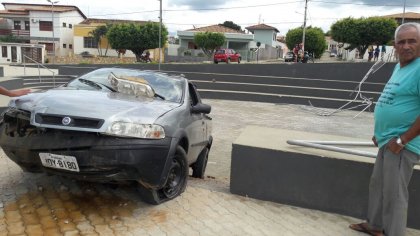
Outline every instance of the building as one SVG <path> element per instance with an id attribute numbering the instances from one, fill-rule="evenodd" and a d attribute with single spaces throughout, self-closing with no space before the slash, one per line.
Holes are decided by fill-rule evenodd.
<path id="1" fill-rule="evenodd" d="M 150 21 L 135 21 L 127 20 L 105 19 L 100 19 L 88 18 L 76 25 L 74 31 L 74 53 L 77 54 L 86 53 L 93 55 L 114 56 L 118 56 L 118 52 L 114 49 L 111 48 L 106 37 L 102 38 L 99 43 L 92 37 L 91 32 L 97 28 L 101 26 L 107 25 L 118 24 L 131 23 L 143 25 Z M 135 55 L 130 51 L 128 49 L 124 55 L 126 57 L 135 57 Z M 97 44 L 100 43 L 100 45 Z"/>
<path id="2" fill-rule="evenodd" d="M 12 35 L 19 39 L 22 43 L 39 44 L 44 45 L 48 55 L 63 56 L 71 55 L 73 52 L 73 31 L 74 26 L 85 19 L 87 18 L 76 6 L 60 5 L 54 5 L 10 3 L 2 3 L 5 9 L 0 11 L 0 36 Z"/>
<path id="3" fill-rule="evenodd" d="M 405 12 L 407 13 L 402 13 L 387 15 L 382 16 L 382 17 L 387 18 L 391 18 L 396 20 L 399 25 L 402 24 L 403 18 L 405 23 L 408 22 L 415 22 L 420 23 L 420 13 L 410 12 Z"/>
<path id="4" fill-rule="evenodd" d="M 30 44 L 14 43 L 0 42 L 1 52 L 0 63 L 18 63 L 22 62 L 33 63 L 35 62 L 39 63 L 43 63 L 45 59 L 45 45 L 41 44 Z"/>
<path id="5" fill-rule="evenodd" d="M 194 44 L 194 35 L 199 32 L 211 32 L 220 33 L 224 34 L 226 38 L 226 43 L 221 47 L 226 48 L 236 49 L 234 50 L 239 51 L 249 50 L 249 43 L 253 41 L 254 36 L 250 34 L 246 34 L 245 32 L 232 29 L 224 26 L 218 25 L 209 26 L 191 29 L 183 31 L 178 31 L 177 34 L 179 38 L 179 43 L 180 51 L 184 51 L 191 52 L 194 54 L 194 50 L 200 49 Z M 196 52 L 200 53 L 201 49 Z"/>
<path id="6" fill-rule="evenodd" d="M 265 24 L 257 24 L 259 25 L 255 25 L 247 27 L 246 28 L 247 30 L 253 34 L 254 34 L 254 40 L 255 42 L 259 42 L 262 44 L 264 44 L 269 46 L 275 48 L 279 45 L 277 39 L 277 34 L 280 31 L 276 28 Z"/>

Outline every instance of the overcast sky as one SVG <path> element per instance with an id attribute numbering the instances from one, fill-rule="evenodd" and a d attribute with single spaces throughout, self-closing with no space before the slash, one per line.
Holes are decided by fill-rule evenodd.
<path id="1" fill-rule="evenodd" d="M 167 27 L 171 35 L 175 35 L 178 30 L 184 30 L 221 23 L 225 21 L 232 21 L 243 28 L 260 23 L 264 23 L 277 28 L 281 35 L 285 35 L 289 29 L 301 26 L 304 20 L 305 0 L 185 0 L 162 0 L 163 12 L 163 22 Z M 420 0 L 309 0 L 307 11 L 307 26 L 321 27 L 325 32 L 329 30 L 331 24 L 339 19 L 347 17 L 365 17 L 401 13 L 405 2 L 406 12 L 415 12 L 420 13 Z M 76 5 L 87 16 L 93 18 L 119 19 L 159 21 L 159 0 L 121 0 L 117 1 L 103 0 L 60 0 L 58 4 L 67 5 Z M 45 0 L 14 0 L 9 2 L 44 4 L 50 4 Z"/>

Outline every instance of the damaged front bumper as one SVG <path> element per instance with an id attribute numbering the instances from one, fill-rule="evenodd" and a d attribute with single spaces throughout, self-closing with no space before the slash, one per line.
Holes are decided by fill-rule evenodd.
<path id="1" fill-rule="evenodd" d="M 88 181 L 105 182 L 138 181 L 150 188 L 157 188 L 162 187 L 166 179 L 166 171 L 169 157 L 174 151 L 169 151 L 174 147 L 172 138 L 168 137 L 160 140 L 153 140 L 130 138 L 122 138 L 104 135 L 98 133 L 73 131 L 54 129 L 38 128 L 29 124 L 28 114 L 24 112 L 16 112 L 11 116 L 5 115 L 3 120 L 0 124 L 0 145 L 8 157 L 20 166 L 26 171 L 33 172 L 45 172 Z M 78 167 L 78 171 L 47 167 L 41 160 L 40 153 L 61 157 L 66 156 L 74 157 Z"/>

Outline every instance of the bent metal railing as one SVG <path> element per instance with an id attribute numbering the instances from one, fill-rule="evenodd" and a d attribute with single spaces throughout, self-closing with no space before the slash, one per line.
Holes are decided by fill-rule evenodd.
<path id="1" fill-rule="evenodd" d="M 41 79 L 41 67 L 51 72 L 52 73 L 53 81 L 53 85 L 55 88 L 55 72 L 52 70 L 48 68 L 42 64 L 25 55 L 23 55 L 24 61 L 23 59 L 24 71 L 24 76 L 26 76 L 26 60 L 29 59 L 29 61 L 30 61 L 36 64 L 38 68 L 39 80 L 40 84 L 42 82 Z"/>
<path id="2" fill-rule="evenodd" d="M 373 142 L 362 142 L 340 141 L 320 141 L 298 140 L 287 140 L 287 144 L 313 148 L 343 153 L 361 156 L 363 156 L 375 158 L 377 154 L 373 153 L 364 151 L 356 150 L 345 148 L 330 145 L 334 145 L 356 146 L 363 146 L 374 147 L 374 146 Z"/>

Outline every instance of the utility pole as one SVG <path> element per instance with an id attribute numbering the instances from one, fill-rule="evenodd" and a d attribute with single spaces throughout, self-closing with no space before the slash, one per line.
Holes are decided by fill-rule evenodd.
<path id="1" fill-rule="evenodd" d="M 52 34 L 53 40 L 52 38 L 53 49 L 53 53 L 52 64 L 56 63 L 55 62 L 55 43 L 54 26 L 54 4 L 58 3 L 60 1 L 58 1 L 46 0 L 51 3 L 52 7 L 51 9 L 52 21 Z"/>
<path id="2" fill-rule="evenodd" d="M 307 8 L 307 4 L 308 0 L 305 0 L 305 5 L 304 20 L 303 29 L 302 44 L 302 51 L 304 54 L 305 43 L 305 39 L 306 23 Z"/>
<path id="3" fill-rule="evenodd" d="M 402 19 L 402 23 L 400 24 L 404 24 L 405 16 L 406 1 L 407 0 L 404 0 L 403 11 Z"/>
<path id="4" fill-rule="evenodd" d="M 161 33 L 162 35 L 162 0 L 159 0 L 160 4 L 160 9 L 159 13 L 160 11 L 159 22 L 159 60 L 158 69 L 160 72 L 161 68 L 161 49 L 162 45 L 161 44 L 162 38 Z"/>

